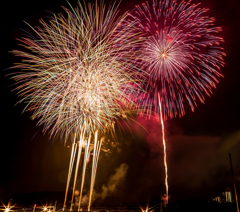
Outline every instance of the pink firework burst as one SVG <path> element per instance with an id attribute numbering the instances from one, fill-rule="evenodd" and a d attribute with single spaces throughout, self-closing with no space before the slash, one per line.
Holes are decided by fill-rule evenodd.
<path id="1" fill-rule="evenodd" d="M 218 78 L 222 76 L 219 68 L 224 66 L 223 56 L 225 56 L 224 48 L 221 45 L 224 41 L 220 34 L 223 28 L 215 26 L 215 18 L 207 16 L 209 9 L 201 8 L 200 3 L 196 4 L 189 1 L 163 0 L 158 1 L 154 0 L 136 6 L 136 7 L 130 14 L 129 23 L 132 20 L 136 22 L 135 27 L 137 33 L 144 34 L 144 38 L 140 48 L 140 56 L 144 69 L 149 75 L 149 79 L 145 86 L 146 93 L 141 97 L 140 104 L 142 110 L 149 113 L 153 111 L 160 113 L 159 104 L 161 103 L 164 116 L 172 118 L 178 115 L 181 117 L 185 114 L 184 105 L 184 99 L 188 102 L 193 112 L 198 98 L 202 104 L 205 100 L 204 95 L 210 96 L 212 92 L 218 82 Z"/>
<path id="2" fill-rule="evenodd" d="M 208 9 L 200 7 L 200 4 L 195 4 L 190 1 L 162 0 L 158 1 L 152 0 L 141 5 L 137 5 L 130 15 L 129 22 L 136 22 L 135 27 L 136 36 L 143 33 L 143 41 L 139 48 L 140 55 L 139 56 L 143 69 L 149 74 L 148 82 L 143 86 L 146 92 L 139 97 L 139 103 L 141 110 L 149 115 L 154 111 L 158 114 L 162 125 L 162 138 L 164 150 L 165 183 L 166 189 L 166 202 L 168 199 L 168 175 L 167 156 L 164 125 L 164 118 L 168 117 L 172 118 L 178 115 L 181 117 L 185 114 L 184 105 L 185 98 L 193 111 L 198 98 L 202 103 L 205 101 L 204 94 L 209 95 L 218 82 L 218 78 L 222 76 L 220 72 L 220 67 L 224 65 L 223 55 L 225 56 L 224 49 L 220 46 L 224 39 L 219 35 L 222 30 L 221 27 L 216 27 L 214 24 L 215 19 L 207 16 Z"/>

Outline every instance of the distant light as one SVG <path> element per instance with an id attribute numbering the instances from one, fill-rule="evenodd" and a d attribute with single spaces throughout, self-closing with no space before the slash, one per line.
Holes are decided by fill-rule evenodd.
<path id="1" fill-rule="evenodd" d="M 163 52 L 162 57 L 166 57 L 165 52 L 164 54 Z"/>
<path id="2" fill-rule="evenodd" d="M 44 211 L 48 210 L 47 209 L 47 207 L 44 207 Z"/>
<path id="3" fill-rule="evenodd" d="M 9 212 L 10 211 L 8 207 L 7 209 L 6 207 L 5 212 Z"/>

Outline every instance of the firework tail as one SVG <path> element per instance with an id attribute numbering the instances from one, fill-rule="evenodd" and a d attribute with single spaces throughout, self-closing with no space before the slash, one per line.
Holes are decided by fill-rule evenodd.
<path id="1" fill-rule="evenodd" d="M 165 184 L 166 188 L 167 202 L 168 200 L 168 169 L 167 164 L 166 149 L 165 133 L 164 126 L 164 122 L 162 112 L 161 100 L 160 95 L 158 92 L 159 107 L 160 111 L 160 115 L 162 130 L 162 138 L 164 150 L 164 159 L 165 175 Z"/>
<path id="2" fill-rule="evenodd" d="M 85 127 L 84 130 L 82 134 L 80 135 L 80 139 L 78 145 L 78 154 L 76 167 L 74 181 L 72 196 L 71 205 L 70 207 L 70 211 L 72 211 L 73 202 L 75 190 L 77 177 L 78 175 L 79 166 L 82 150 L 84 137 L 85 131 Z"/>
<path id="3" fill-rule="evenodd" d="M 72 146 L 71 156 L 70 161 L 68 175 L 66 189 L 64 202 L 63 209 L 64 210 L 66 206 L 67 195 L 69 187 L 69 185 L 71 177 L 73 165 L 76 151 L 76 142 L 75 144 L 76 136 L 76 132 L 74 135 L 74 140 Z"/>
<path id="4" fill-rule="evenodd" d="M 93 157 L 92 172 L 91 181 L 90 194 L 89 198 L 88 211 L 90 211 L 91 202 L 93 190 L 94 185 L 96 176 L 97 167 L 99 155 L 101 148 L 102 139 L 101 138 L 98 142 L 98 129 L 95 133 L 95 139 L 94 148 Z"/>
<path id="5" fill-rule="evenodd" d="M 85 178 L 86 166 L 89 154 L 90 154 L 89 147 L 91 138 L 91 134 L 90 133 L 88 140 L 88 142 L 85 148 L 85 152 L 83 164 L 82 179 L 81 185 L 80 192 L 79 200 L 78 211 L 80 211 L 82 196 L 82 194 Z"/>
<path id="6" fill-rule="evenodd" d="M 90 211 L 91 201 L 93 189 L 93 183 L 95 176 L 94 177 L 95 173 L 93 172 L 95 172 L 95 168 L 96 164 L 95 165 L 96 152 L 97 144 L 98 134 L 98 130 L 96 130 L 95 133 L 94 145 L 93 156 L 92 169 L 91 180 L 90 191 L 89 202 L 88 207 L 88 211 Z"/>
<path id="7" fill-rule="evenodd" d="M 78 144 L 78 154 L 76 167 L 74 181 L 72 196 L 71 202 L 70 211 L 72 211 L 73 203 L 74 195 L 75 191 L 76 181 L 78 173 L 78 171 L 80 160 L 81 152 L 82 148 L 82 144 Z"/>

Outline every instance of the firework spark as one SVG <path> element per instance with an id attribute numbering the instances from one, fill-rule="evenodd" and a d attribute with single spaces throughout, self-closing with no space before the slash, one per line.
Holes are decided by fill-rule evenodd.
<path id="1" fill-rule="evenodd" d="M 21 102 L 27 103 L 24 111 L 28 111 L 32 114 L 31 119 L 38 119 L 38 125 L 43 125 L 43 132 L 49 131 L 51 136 L 59 135 L 64 136 L 66 141 L 70 134 L 74 134 L 74 136 L 67 183 L 66 194 L 67 194 L 76 154 L 78 162 L 75 173 L 74 187 L 75 187 L 81 152 L 85 148 L 85 153 L 82 174 L 85 175 L 86 164 L 90 151 L 90 146 L 93 145 L 93 161 L 90 194 L 90 199 L 88 208 L 90 211 L 91 199 L 96 173 L 98 158 L 102 141 L 101 136 L 107 133 L 114 133 L 114 124 L 116 119 L 126 117 L 126 111 L 131 110 L 132 106 L 132 98 L 135 96 L 138 89 L 135 83 L 134 76 L 136 73 L 135 65 L 130 63 L 132 59 L 131 51 L 132 45 L 135 40 L 131 25 L 126 26 L 124 23 L 126 14 L 117 19 L 117 6 L 111 4 L 108 9 L 104 4 L 95 2 L 95 5 L 90 4 L 86 5 L 79 4 L 75 10 L 70 4 L 71 10 L 63 7 L 67 15 L 59 14 L 55 15 L 47 24 L 44 20 L 40 20 L 41 27 L 34 28 L 30 26 L 35 34 L 27 37 L 23 37 L 20 41 L 26 51 L 14 50 L 13 54 L 24 59 L 13 67 L 21 71 L 14 74 L 13 78 L 17 83 L 18 94 L 21 98 Z M 82 178 L 82 188 L 84 183 L 84 176 Z M 65 200 L 64 207 L 66 202 L 66 195 Z M 79 208 L 81 200 L 80 197 Z"/>
<path id="2" fill-rule="evenodd" d="M 214 23 L 215 19 L 207 16 L 208 9 L 200 7 L 200 3 L 195 4 L 190 1 L 164 0 L 157 1 L 153 0 L 136 6 L 129 16 L 129 23 L 132 20 L 136 21 L 135 30 L 144 34 L 144 39 L 140 47 L 140 57 L 143 67 L 149 74 L 149 80 L 144 86 L 146 92 L 140 97 L 139 104 L 142 111 L 146 112 L 149 116 L 153 111 L 158 114 L 161 119 L 163 130 L 164 126 L 163 120 L 168 117 L 172 118 L 177 116 L 181 117 L 185 114 L 184 103 L 185 99 L 190 105 L 192 112 L 197 105 L 197 100 L 204 103 L 204 95 L 210 95 L 218 82 L 218 78 L 223 76 L 220 72 L 220 67 L 224 65 L 223 57 L 225 56 L 224 49 L 220 46 L 224 41 L 219 33 L 222 31 L 221 27 L 216 27 Z M 165 138 L 163 136 L 164 152 L 164 160 L 166 172 L 166 178 L 167 180 L 166 150 Z M 166 190 L 168 190 L 168 185 L 166 180 Z"/>

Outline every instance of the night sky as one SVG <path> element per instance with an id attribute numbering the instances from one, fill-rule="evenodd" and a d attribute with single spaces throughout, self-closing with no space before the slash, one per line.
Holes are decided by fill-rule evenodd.
<path id="1" fill-rule="evenodd" d="M 232 153 L 232 158 L 238 192 L 240 196 L 240 69 L 239 60 L 240 38 L 240 2 L 236 0 L 206 0 L 201 2 L 210 9 L 209 15 L 216 17 L 218 25 L 223 26 L 224 47 L 228 56 L 225 59 L 226 67 L 221 69 L 224 77 L 213 91 L 213 95 L 206 98 L 205 105 L 198 102 L 198 106 L 193 114 L 186 103 L 186 115 L 180 118 L 165 121 L 166 126 L 167 148 L 169 172 L 169 193 L 172 201 L 194 197 L 203 197 L 210 198 L 221 195 L 227 186 L 233 188 L 228 153 Z M 61 5 L 67 6 L 67 2 L 63 0 L 47 0 L 37 1 L 23 0 L 19 1 L 14 0 L 2 2 L 0 15 L 1 25 L 1 78 L 1 126 L 0 165 L 1 169 L 0 180 L 0 199 L 5 200 L 11 195 L 18 193 L 23 193 L 47 191 L 64 191 L 65 189 L 70 153 L 69 143 L 65 144 L 58 138 L 50 140 L 48 134 L 43 135 L 41 127 L 36 127 L 36 121 L 31 121 L 28 113 L 21 114 L 25 104 L 16 104 L 20 99 L 14 90 L 14 83 L 8 75 L 16 70 L 6 70 L 19 60 L 14 58 L 9 51 L 19 48 L 15 38 L 19 38 L 25 33 L 19 29 L 28 31 L 29 27 L 22 21 L 28 22 L 32 26 L 38 26 L 38 19 L 42 18 L 47 21 L 51 15 L 48 11 L 56 13 L 63 12 Z M 115 174 L 117 168 L 124 164 L 128 167 L 125 175 L 118 184 L 115 192 L 109 193 L 109 197 L 102 201 L 106 202 L 115 198 L 116 203 L 127 202 L 147 201 L 159 195 L 160 184 L 164 185 L 163 149 L 161 139 L 161 124 L 154 119 L 148 121 L 137 116 L 136 120 L 147 129 L 148 133 L 138 125 L 133 122 L 129 123 L 133 133 L 127 130 L 121 132 L 117 130 L 118 140 L 118 148 L 111 147 L 112 153 L 106 155 L 103 151 L 100 156 L 95 187 L 100 191 L 103 184 L 107 185 L 111 176 Z M 133 1 L 123 0 L 120 7 L 121 11 L 132 10 L 135 4 L 142 1 Z M 74 6 L 78 3 L 74 0 L 68 0 Z"/>

